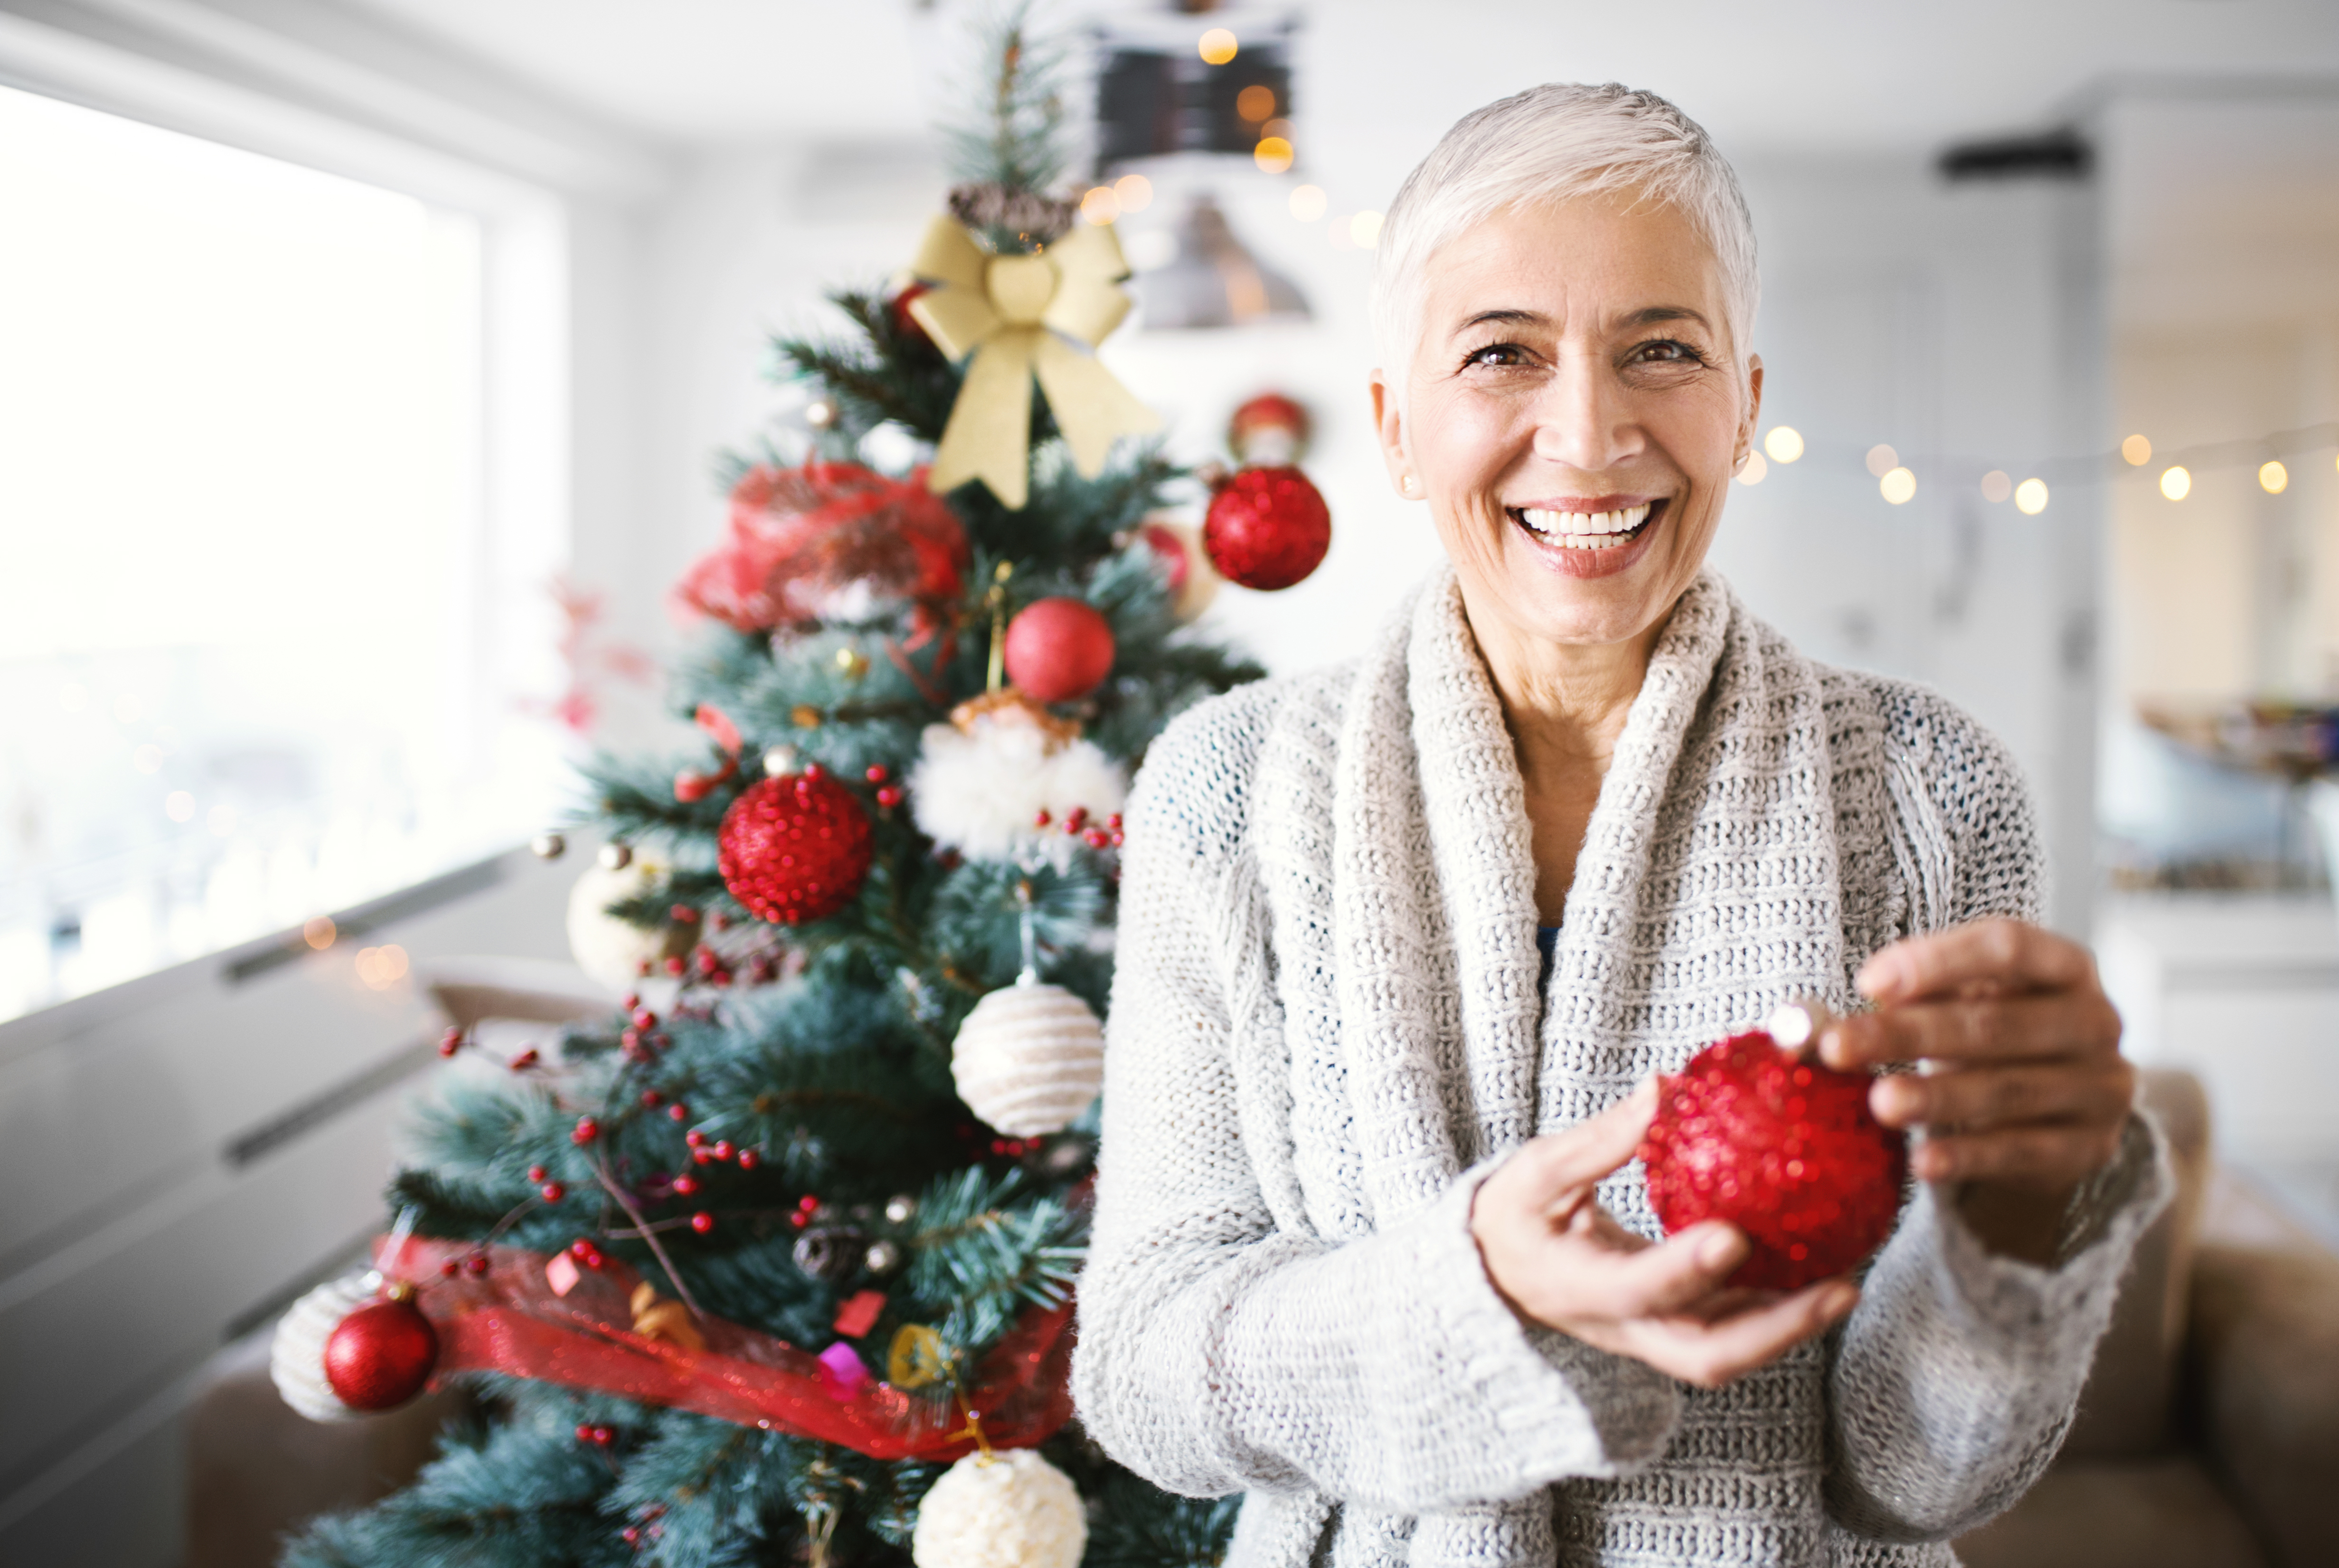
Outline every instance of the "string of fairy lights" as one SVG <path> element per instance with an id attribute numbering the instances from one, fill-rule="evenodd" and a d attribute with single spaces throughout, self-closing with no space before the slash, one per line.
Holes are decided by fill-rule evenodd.
<path id="1" fill-rule="evenodd" d="M 2168 502 L 2181 502 L 2193 493 L 2199 473 L 2255 466 L 2256 484 L 2268 495 L 2280 495 L 2292 485 L 2294 461 L 2339 444 L 2339 420 L 2237 440 L 2200 444 L 2158 452 L 2147 434 L 2133 433 L 2109 452 L 2041 460 L 2018 480 L 2008 471 L 1973 460 L 1942 459 L 1926 464 L 1946 474 L 1960 473 L 1976 484 L 1983 499 L 1994 505 L 2010 501 L 2024 515 L 2036 516 L 2048 510 L 2055 485 L 2100 484 L 2158 464 L 2156 488 Z M 1804 437 L 1791 426 L 1770 428 L 1737 475 L 1738 483 L 1751 486 L 1762 483 L 1773 465 L 1791 465 L 1804 458 L 1808 449 Z M 1884 500 L 1898 507 L 1914 500 L 1920 488 L 1918 474 L 1890 445 L 1879 443 L 1861 456 Z"/>

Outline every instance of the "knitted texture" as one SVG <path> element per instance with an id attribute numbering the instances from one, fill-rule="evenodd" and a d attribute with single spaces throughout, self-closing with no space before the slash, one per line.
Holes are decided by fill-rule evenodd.
<path id="1" fill-rule="evenodd" d="M 1531 833 L 1511 740 L 1449 571 L 1432 580 L 1355 666 L 1247 688 L 1196 709 L 1157 741 L 1130 807 L 1098 1199 L 1073 1381 L 1084 1425 L 1119 1459 L 1168 1488 L 1199 1496 L 1248 1491 L 1229 1568 L 1553 1564 L 1949 1564 L 1942 1543 L 2019 1496 L 2058 1445 L 2136 1236 L 2166 1199 L 2168 1179 L 2154 1133 L 2137 1122 L 2051 1271 L 1986 1255 L 1941 1194 L 1916 1189 L 1845 1326 L 1716 1392 L 1519 1321 L 1488 1282 L 1467 1226 L 1477 1181 L 1526 1138 L 1576 1123 L 1797 994 L 1850 1007 L 1858 965 L 1898 937 L 1990 914 L 2036 916 L 2040 857 L 2020 780 L 1994 740 L 1923 689 L 1805 661 L 1706 574 L 1683 597 L 1660 639 L 1592 816 L 1547 980 L 1536 947 Z M 1627 1228 L 1657 1236 L 1637 1164 L 1603 1183 L 1601 1199 Z"/>

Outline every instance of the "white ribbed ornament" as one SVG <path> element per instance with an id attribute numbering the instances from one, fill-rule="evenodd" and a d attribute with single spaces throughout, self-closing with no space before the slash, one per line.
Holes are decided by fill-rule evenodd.
<path id="1" fill-rule="evenodd" d="M 271 1375 L 286 1404 L 301 1415 L 320 1423 L 358 1420 L 365 1414 L 343 1403 L 330 1386 L 323 1365 L 327 1341 L 346 1317 L 375 1297 L 379 1288 L 377 1276 L 363 1271 L 322 1284 L 298 1299 L 279 1322 L 272 1342 Z"/>
<path id="2" fill-rule="evenodd" d="M 1101 1090 L 1103 1042 L 1100 1021 L 1083 1001 L 1062 987 L 1041 982 L 1028 973 L 1018 983 L 986 994 L 964 1021 L 953 1043 L 952 1069 L 960 1097 L 989 1125 L 1013 1137 L 1030 1137 L 1059 1132 L 1083 1113 Z"/>
<path id="3" fill-rule="evenodd" d="M 921 1504 L 912 1542 L 915 1568 L 1075 1568 L 1085 1550 L 1087 1529 L 1083 1507 L 1076 1488 L 1063 1474 L 1031 1450 L 1013 1450 L 967 1455 L 938 1478 Z"/>
<path id="4" fill-rule="evenodd" d="M 588 866 L 574 885 L 567 911 L 566 930 L 573 955 L 587 975 L 616 994 L 629 991 L 638 984 L 646 963 L 654 973 L 665 959 L 688 951 L 690 933 L 673 924 L 648 930 L 607 914 L 607 906 L 645 892 L 667 876 L 667 868 L 637 851 L 626 865 L 615 868 L 598 864 Z"/>

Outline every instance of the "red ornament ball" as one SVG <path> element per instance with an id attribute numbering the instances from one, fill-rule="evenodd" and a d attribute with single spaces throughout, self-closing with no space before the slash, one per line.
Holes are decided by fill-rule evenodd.
<path id="1" fill-rule="evenodd" d="M 1291 466 L 1241 468 L 1219 488 L 1209 508 L 1204 528 L 1205 547 L 1220 575 L 1247 587 L 1265 591 L 1283 589 L 1304 579 L 1318 566 L 1330 547 L 1331 524 L 1328 509 L 1319 492 L 1299 469 Z"/>
<path id="2" fill-rule="evenodd" d="M 844 907 L 858 892 L 873 861 L 873 832 L 866 812 L 850 791 L 824 774 L 810 771 L 765 778 L 741 795 L 726 812 L 718 835 L 718 870 L 731 894 L 764 920 L 790 925 L 824 919 Z"/>
<path id="3" fill-rule="evenodd" d="M 406 1403 L 422 1389 L 438 1361 L 439 1341 L 433 1326 L 410 1297 L 376 1301 L 352 1311 L 335 1327 L 324 1348 L 324 1372 L 331 1390 L 345 1404 L 360 1411 L 383 1412 Z"/>
<path id="4" fill-rule="evenodd" d="M 1082 600 L 1059 597 L 1037 600 L 1015 616 L 1006 630 L 1003 652 L 1006 673 L 1014 685 L 1040 703 L 1074 700 L 1092 691 L 1110 674 L 1115 656 L 1115 639 L 1107 617 Z"/>
<path id="5" fill-rule="evenodd" d="M 1870 1076 L 1837 1072 L 1781 1049 L 1768 1033 L 1757 1031 L 1727 1039 L 1693 1057 L 1679 1075 L 1662 1078 L 1659 1109 L 1641 1149 L 1652 1207 L 1669 1235 L 1710 1218 L 1730 1221 L 1746 1233 L 1752 1249 L 1730 1280 L 1735 1286 L 1784 1291 L 1850 1271 L 1890 1236 L 1900 1208 L 1906 1167 L 1905 1139 L 1875 1121 L 1869 1109 Z"/>

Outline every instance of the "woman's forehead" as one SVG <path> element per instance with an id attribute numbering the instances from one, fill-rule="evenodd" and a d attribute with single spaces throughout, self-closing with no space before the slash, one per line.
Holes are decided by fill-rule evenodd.
<path id="1" fill-rule="evenodd" d="M 1427 258 L 1424 270 L 1426 330 L 1451 333 L 1491 319 L 1610 326 L 1644 324 L 1664 319 L 1695 319 L 1719 328 L 1726 284 L 1720 260 L 1697 226 L 1671 203 L 1595 195 L 1501 211 L 1466 231 Z"/>

